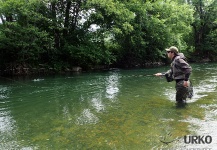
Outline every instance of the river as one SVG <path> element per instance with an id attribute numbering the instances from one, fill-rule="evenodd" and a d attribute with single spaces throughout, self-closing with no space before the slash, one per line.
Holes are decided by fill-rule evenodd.
<path id="1" fill-rule="evenodd" d="M 187 100 L 187 105 L 178 108 L 175 104 L 175 82 L 169 83 L 163 78 L 153 76 L 154 73 L 167 71 L 168 66 L 146 69 L 122 70 L 117 69 L 109 71 L 62 75 L 12 78 L 0 78 L 0 150 L 14 149 L 31 150 L 39 149 L 54 150 L 64 150 L 68 149 L 72 150 L 89 149 L 138 150 L 143 149 L 147 150 L 162 149 L 202 149 L 204 148 L 215 149 L 217 146 L 217 107 L 217 63 L 206 63 L 202 64 L 191 64 L 193 69 L 191 77 L 194 87 L 194 95 L 192 99 Z M 191 141 L 192 137 L 197 139 Z"/>

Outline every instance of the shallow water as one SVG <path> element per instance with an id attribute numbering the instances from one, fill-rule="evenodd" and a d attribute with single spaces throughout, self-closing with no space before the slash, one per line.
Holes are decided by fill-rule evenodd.
<path id="1" fill-rule="evenodd" d="M 217 98 L 216 94 L 217 70 L 217 64 L 214 63 L 210 64 L 192 64 L 193 70 L 191 77 L 194 87 L 194 96 L 191 100 L 187 100 L 187 105 L 183 107 L 177 107 L 175 104 L 175 82 L 167 83 L 165 79 L 152 76 L 155 72 L 163 72 L 170 67 L 162 67 L 149 69 L 127 70 L 115 70 L 107 72 L 74 74 L 62 76 L 30 77 L 16 79 L 2 78 L 0 80 L 0 149 L 22 149 L 26 150 L 39 149 L 121 149 L 172 149 L 211 148 L 213 149 L 217 147 L 217 133 L 215 129 L 217 125 Z M 212 141 L 210 144 L 184 143 L 184 135 L 191 136 L 212 136 Z"/>

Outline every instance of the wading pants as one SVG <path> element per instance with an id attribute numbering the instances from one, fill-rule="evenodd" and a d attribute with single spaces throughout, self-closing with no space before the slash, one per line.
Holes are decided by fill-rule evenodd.
<path id="1" fill-rule="evenodd" d="M 182 80 L 176 83 L 176 88 L 175 86 L 176 90 L 176 102 L 184 102 L 186 99 L 188 95 L 188 93 L 189 87 L 185 87 L 183 86 L 184 80 Z"/>

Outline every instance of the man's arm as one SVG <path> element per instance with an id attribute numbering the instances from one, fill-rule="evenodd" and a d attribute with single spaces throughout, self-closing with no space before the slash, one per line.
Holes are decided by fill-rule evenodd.
<path id="1" fill-rule="evenodd" d="M 170 74 L 171 73 L 171 69 L 166 72 L 159 73 L 153 74 L 156 76 L 165 76 L 166 74 Z"/>

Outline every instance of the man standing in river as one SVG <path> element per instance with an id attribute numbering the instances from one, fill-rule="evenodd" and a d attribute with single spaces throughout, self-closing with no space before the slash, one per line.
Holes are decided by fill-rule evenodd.
<path id="1" fill-rule="evenodd" d="M 168 49 L 166 49 L 167 55 L 172 61 L 170 70 L 169 70 L 165 73 L 156 73 L 155 76 L 160 76 L 165 75 L 167 79 L 168 82 L 170 82 L 174 80 L 176 81 L 176 87 L 175 85 L 176 91 L 176 102 L 179 103 L 183 103 L 185 102 L 187 97 L 191 97 L 189 95 L 190 83 L 189 79 L 192 69 L 190 65 L 185 61 L 185 58 L 183 54 L 181 53 L 179 53 L 178 48 L 174 47 L 176 46 L 172 46 Z"/>

